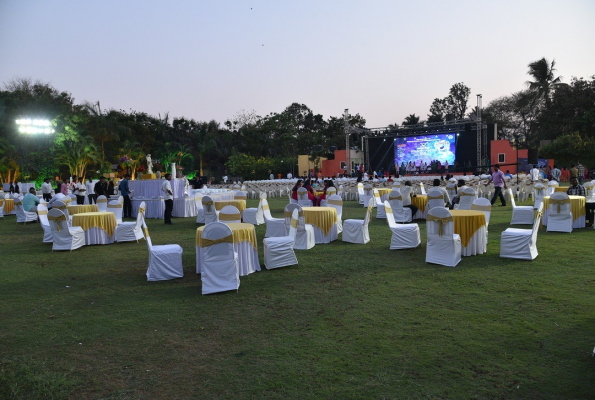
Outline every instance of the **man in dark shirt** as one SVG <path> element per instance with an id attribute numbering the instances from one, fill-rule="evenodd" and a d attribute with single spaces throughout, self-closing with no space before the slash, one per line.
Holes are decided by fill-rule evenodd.
<path id="1" fill-rule="evenodd" d="M 107 185 L 105 179 L 105 177 L 101 176 L 99 180 L 95 185 L 94 189 L 96 197 L 103 196 L 108 197 L 107 190 Z"/>
<path id="2" fill-rule="evenodd" d="M 570 179 L 571 186 L 567 190 L 567 195 L 581 196 L 586 197 L 586 191 L 583 186 L 579 184 L 578 177 L 573 175 Z M 586 209 L 586 226 L 589 227 L 593 226 L 594 218 L 595 203 L 587 202 L 585 207 Z"/>

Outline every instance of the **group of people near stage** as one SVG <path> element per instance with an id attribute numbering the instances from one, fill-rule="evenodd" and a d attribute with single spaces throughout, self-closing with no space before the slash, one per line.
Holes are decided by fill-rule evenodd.
<path id="1" fill-rule="evenodd" d="M 419 174 L 441 172 L 446 172 L 449 168 L 449 164 L 447 160 L 443 163 L 439 160 L 432 160 L 429 164 L 421 159 L 416 162 L 410 160 L 408 163 L 402 162 L 399 167 L 399 172 L 401 175 L 412 174 Z"/>
<path id="2" fill-rule="evenodd" d="M 328 179 L 323 181 L 323 186 L 320 186 L 317 182 L 310 179 L 306 179 L 305 182 L 301 179 L 298 179 L 292 190 L 292 199 L 299 200 L 298 195 L 298 188 L 304 187 L 307 191 L 308 199 L 312 201 L 313 206 L 320 206 L 321 201 L 326 199 L 326 194 L 328 189 L 332 187 L 336 188 L 332 180 Z M 315 191 L 322 191 L 322 193 L 317 196 Z"/>

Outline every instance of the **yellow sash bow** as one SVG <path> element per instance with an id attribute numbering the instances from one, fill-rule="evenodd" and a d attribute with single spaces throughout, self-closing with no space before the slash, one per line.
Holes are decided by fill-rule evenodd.
<path id="1" fill-rule="evenodd" d="M 291 218 L 293 213 L 292 211 L 285 211 L 284 213 L 284 217 L 289 218 Z M 298 217 L 304 217 L 304 213 L 303 210 L 298 212 Z"/>
<path id="2" fill-rule="evenodd" d="M 471 193 L 466 193 L 462 192 L 461 191 L 460 196 L 475 196 L 475 194 Z"/>
<path id="3" fill-rule="evenodd" d="M 213 205 L 213 201 L 203 201 L 203 207 L 206 207 L 208 212 L 211 212 L 211 206 Z"/>
<path id="4" fill-rule="evenodd" d="M 234 200 L 246 200 L 247 198 L 247 196 L 243 195 L 235 195 L 234 198 Z"/>
<path id="5" fill-rule="evenodd" d="M 298 227 L 298 220 L 292 218 L 291 221 L 291 227 L 293 227 L 295 229 L 299 228 Z"/>
<path id="6" fill-rule="evenodd" d="M 72 202 L 72 198 L 68 197 L 64 197 L 62 200 L 63 203 L 67 204 Z"/>
<path id="7" fill-rule="evenodd" d="M 263 204 L 262 206 L 263 210 L 269 210 L 269 207 L 268 202 L 267 204 Z"/>
<path id="8" fill-rule="evenodd" d="M 343 204 L 342 200 L 327 200 L 327 204 L 337 205 L 338 206 L 342 206 Z"/>
<path id="9" fill-rule="evenodd" d="M 390 196 L 389 194 L 389 200 L 401 200 L 402 202 L 402 196 Z"/>
<path id="10" fill-rule="evenodd" d="M 550 197 L 549 203 L 557 205 L 557 213 L 560 213 L 562 204 L 570 204 L 570 199 L 566 199 L 552 200 Z"/>
<path id="11" fill-rule="evenodd" d="M 492 207 L 491 206 L 483 205 L 472 205 L 471 208 L 473 210 L 480 211 L 484 211 L 491 212 Z"/>
<path id="12" fill-rule="evenodd" d="M 60 231 L 60 222 L 62 221 L 66 221 L 66 216 L 63 214 L 57 217 L 56 217 L 48 215 L 48 220 L 51 221 L 55 221 L 57 226 L 57 230 Z"/>
<path id="13" fill-rule="evenodd" d="M 38 215 L 46 215 L 48 214 L 47 210 L 39 210 L 38 213 Z M 1 207 L 1 203 L 0 205 Z"/>
<path id="14" fill-rule="evenodd" d="M 150 237 L 149 232 L 147 227 L 145 227 L 143 228 L 146 239 L 147 238 L 149 238 Z"/>
<path id="15" fill-rule="evenodd" d="M 199 246 L 203 248 L 222 243 L 228 243 L 233 244 L 233 235 L 231 235 L 218 239 L 213 240 L 207 239 L 201 237 L 200 243 Z"/>
<path id="16" fill-rule="evenodd" d="M 437 196 L 429 196 L 428 194 L 427 199 L 430 200 L 436 200 L 440 199 L 444 200 L 444 196 L 443 195 Z"/>
<path id="17" fill-rule="evenodd" d="M 52 208 L 54 208 L 62 210 L 66 210 L 67 206 L 65 205 L 61 206 L 56 206 Z"/>
<path id="18" fill-rule="evenodd" d="M 438 222 L 439 226 L 438 230 L 439 236 L 442 236 L 443 230 L 443 225 L 454 220 L 452 216 L 443 218 L 437 217 L 432 215 L 428 215 L 426 219 L 426 221 L 431 221 Z"/>
<path id="19" fill-rule="evenodd" d="M 219 216 L 219 220 L 222 221 L 234 221 L 241 220 L 241 215 L 240 213 L 234 214 L 226 214 L 220 213 Z"/>
<path id="20" fill-rule="evenodd" d="M 108 204 L 107 208 L 122 208 L 122 204 L 118 204 L 116 205 L 112 204 Z"/>
<path id="21" fill-rule="evenodd" d="M 108 202 L 107 199 L 98 199 L 95 201 L 99 204 L 100 203 L 106 203 Z"/>

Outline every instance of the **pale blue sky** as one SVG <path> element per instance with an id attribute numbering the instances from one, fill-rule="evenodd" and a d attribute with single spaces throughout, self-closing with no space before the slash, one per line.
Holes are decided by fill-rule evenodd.
<path id="1" fill-rule="evenodd" d="M 171 116 L 223 122 L 241 110 L 253 110 L 260 115 L 281 111 L 292 102 L 303 103 L 326 118 L 341 115 L 345 108 L 366 118 L 368 127 L 379 127 L 402 122 L 406 114 L 415 113 L 425 119 L 434 98 L 446 96 L 451 84 L 463 82 L 472 89 L 470 107 L 476 104 L 476 94 L 482 93 L 484 107 L 495 98 L 523 89 L 529 63 L 543 57 L 556 59 L 558 73 L 569 83 L 571 76 L 587 77 L 595 74 L 595 0 L 414 1 L 196 1 L 168 1 L 0 0 L 0 83 L 19 75 L 48 81 L 59 89 L 71 92 L 77 102 L 99 100 L 104 108 L 144 111 L 154 115 L 168 111 Z"/>

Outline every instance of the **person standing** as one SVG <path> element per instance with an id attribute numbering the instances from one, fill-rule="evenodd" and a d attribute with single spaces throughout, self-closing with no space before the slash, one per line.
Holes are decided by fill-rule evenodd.
<path id="1" fill-rule="evenodd" d="M 131 218 L 132 214 L 132 208 L 131 204 L 130 195 L 129 184 L 130 174 L 126 174 L 123 180 L 119 181 L 119 189 L 120 193 L 123 197 L 124 201 L 123 208 L 123 218 Z"/>
<path id="2" fill-rule="evenodd" d="M 170 182 L 171 180 L 171 175 L 172 174 L 168 173 L 165 175 L 165 179 L 162 185 L 162 191 L 165 202 L 165 212 L 164 216 L 165 224 L 173 224 L 171 220 L 173 208 L 173 194 Z"/>
<path id="3" fill-rule="evenodd" d="M 539 170 L 536 165 L 533 165 L 533 167 L 530 171 L 531 180 L 534 182 L 540 181 L 539 180 Z"/>
<path id="4" fill-rule="evenodd" d="M 497 163 L 494 167 L 494 171 L 495 170 L 490 179 L 485 185 L 487 186 L 491 182 L 493 182 L 495 190 L 493 198 L 491 199 L 491 203 L 493 206 L 498 196 L 502 202 L 501 206 L 506 206 L 506 201 L 502 191 L 503 187 L 506 191 L 507 187 L 504 175 L 500 169 L 500 167 Z"/>
<path id="5" fill-rule="evenodd" d="M 77 205 L 84 205 L 84 201 L 86 189 L 85 185 L 82 183 L 79 177 L 74 177 L 73 180 L 73 194 L 75 194 L 77 199 Z"/>
<path id="6" fill-rule="evenodd" d="M 52 195 L 52 187 L 50 183 L 50 178 L 45 178 L 41 188 L 43 199 L 47 202 L 51 201 Z"/>
<path id="7" fill-rule="evenodd" d="M 108 192 L 107 185 L 105 179 L 107 179 L 103 176 L 99 177 L 99 182 L 96 183 L 94 187 L 95 199 L 96 200 L 98 196 L 103 196 L 108 197 Z"/>
<path id="8" fill-rule="evenodd" d="M 94 189 L 95 183 L 94 184 L 92 180 L 90 177 L 86 183 L 87 193 L 89 204 L 96 204 L 96 197 Z"/>
<path id="9" fill-rule="evenodd" d="M 551 172 L 552 179 L 558 182 L 560 182 L 561 174 L 560 168 L 559 170 L 556 164 L 554 167 Z"/>
<path id="10" fill-rule="evenodd" d="M 60 188 L 60 193 L 67 197 L 68 193 L 68 179 L 64 179 L 66 180 L 63 180 L 61 185 Z"/>
<path id="11" fill-rule="evenodd" d="M 577 166 L 577 175 L 578 181 L 580 185 L 583 185 L 583 183 L 585 172 L 585 168 L 580 161 L 578 161 Z"/>
<path id="12" fill-rule="evenodd" d="M 578 180 L 578 171 L 577 167 L 573 164 L 572 164 L 570 169 L 569 170 L 570 177 L 577 177 Z"/>

